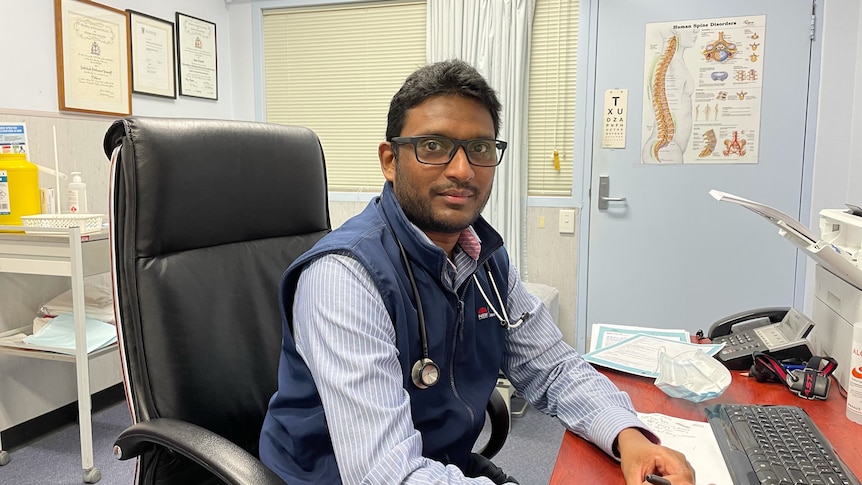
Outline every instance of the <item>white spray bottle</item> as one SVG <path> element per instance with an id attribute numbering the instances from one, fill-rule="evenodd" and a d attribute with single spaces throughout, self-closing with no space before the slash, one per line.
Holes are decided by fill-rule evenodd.
<path id="1" fill-rule="evenodd" d="M 80 172 L 72 172 L 72 180 L 68 185 L 69 212 L 74 213 L 80 213 L 84 214 L 88 213 L 87 202 L 86 185 L 82 180 Z"/>

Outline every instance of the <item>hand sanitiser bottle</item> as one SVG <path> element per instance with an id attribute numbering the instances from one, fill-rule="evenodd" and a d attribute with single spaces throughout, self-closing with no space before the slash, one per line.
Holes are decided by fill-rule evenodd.
<path id="1" fill-rule="evenodd" d="M 855 322 L 853 330 L 853 337 L 851 347 L 851 353 L 849 361 L 850 365 L 847 393 L 847 404 L 846 415 L 849 420 L 862 425 L 862 322 Z"/>
<path id="2" fill-rule="evenodd" d="M 87 202 L 86 185 L 82 180 L 80 172 L 72 172 L 72 180 L 68 185 L 69 212 L 74 213 L 88 213 Z"/>

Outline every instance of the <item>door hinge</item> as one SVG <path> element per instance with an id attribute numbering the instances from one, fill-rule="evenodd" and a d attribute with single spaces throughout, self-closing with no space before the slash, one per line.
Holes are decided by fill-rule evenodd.
<path id="1" fill-rule="evenodd" d="M 812 41 L 814 40 L 815 32 L 816 19 L 816 15 L 812 14 L 811 19 L 809 31 L 809 36 Z"/>

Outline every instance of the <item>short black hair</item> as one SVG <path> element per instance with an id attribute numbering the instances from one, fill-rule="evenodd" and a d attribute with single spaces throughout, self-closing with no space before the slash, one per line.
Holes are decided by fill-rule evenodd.
<path id="1" fill-rule="evenodd" d="M 405 122 L 406 112 L 432 97 L 443 95 L 457 95 L 474 98 L 487 108 L 492 118 L 494 124 L 495 138 L 498 134 L 500 127 L 500 112 L 502 107 L 494 90 L 474 67 L 459 59 L 450 59 L 421 67 L 408 76 L 400 89 L 391 100 L 387 119 L 386 140 L 400 136 Z"/>

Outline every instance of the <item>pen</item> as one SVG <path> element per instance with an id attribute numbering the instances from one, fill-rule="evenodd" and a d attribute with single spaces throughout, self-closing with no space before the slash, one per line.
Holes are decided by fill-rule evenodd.
<path id="1" fill-rule="evenodd" d="M 652 474 L 646 474 L 646 481 L 654 485 L 672 485 L 670 481 L 660 476 Z"/>

